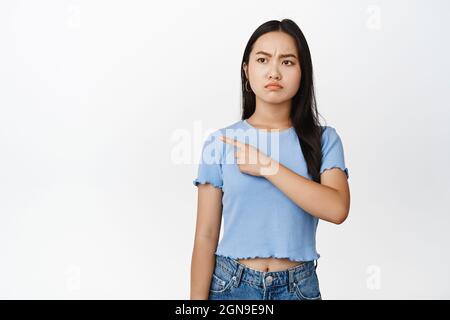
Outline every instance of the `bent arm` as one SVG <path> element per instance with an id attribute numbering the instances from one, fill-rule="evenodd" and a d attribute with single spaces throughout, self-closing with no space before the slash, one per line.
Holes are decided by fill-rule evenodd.
<path id="1" fill-rule="evenodd" d="M 321 183 L 310 180 L 296 173 L 272 159 L 272 167 L 277 169 L 270 173 L 262 175 L 270 181 L 290 199 L 307 212 L 321 219 L 337 224 L 343 223 L 346 219 L 349 213 L 350 199 L 349 189 L 347 179 L 344 172 L 338 168 L 326 170 L 321 174 Z"/>

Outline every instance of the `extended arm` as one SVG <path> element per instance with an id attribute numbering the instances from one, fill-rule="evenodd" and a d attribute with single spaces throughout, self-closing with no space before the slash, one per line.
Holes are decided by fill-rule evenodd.
<path id="1" fill-rule="evenodd" d="M 208 183 L 198 185 L 198 199 L 197 218 L 194 245 L 192 254 L 191 273 L 190 299 L 195 300 L 207 300 L 215 263 L 215 251 L 217 247 L 220 232 L 222 212 L 222 190 Z"/>

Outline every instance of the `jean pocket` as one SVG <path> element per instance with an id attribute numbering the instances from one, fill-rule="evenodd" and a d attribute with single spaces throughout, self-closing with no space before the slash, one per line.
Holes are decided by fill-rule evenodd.
<path id="1" fill-rule="evenodd" d="M 235 278 L 234 276 L 228 275 L 218 275 L 217 273 L 213 273 L 212 276 L 211 283 L 209 291 L 212 293 L 222 293 L 229 289 L 231 285 L 232 285 Z"/>
<path id="2" fill-rule="evenodd" d="M 316 271 L 312 271 L 311 274 L 297 282 L 294 282 L 295 288 L 295 293 L 300 300 L 322 300 L 320 290 L 318 277 Z"/>

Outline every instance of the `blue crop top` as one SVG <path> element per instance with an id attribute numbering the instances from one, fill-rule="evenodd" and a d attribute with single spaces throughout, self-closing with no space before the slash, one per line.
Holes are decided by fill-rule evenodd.
<path id="1" fill-rule="evenodd" d="M 245 120 L 240 120 L 231 125 L 209 134 L 203 145 L 197 177 L 193 182 L 194 185 L 209 183 L 223 191 L 222 202 L 222 216 L 224 224 L 223 234 L 215 253 L 236 259 L 273 257 L 278 258 L 287 258 L 292 261 L 306 261 L 319 259 L 320 255 L 316 250 L 316 231 L 319 219 L 305 211 L 291 200 L 266 178 L 242 173 L 234 157 L 234 146 L 223 142 L 218 138 L 223 135 L 254 146 L 294 172 L 311 180 L 301 149 L 298 137 L 293 127 L 284 130 L 270 131 L 253 127 Z M 348 179 L 348 170 L 345 165 L 343 145 L 339 136 L 333 127 L 325 126 L 322 136 L 322 164 L 319 172 L 336 167 L 344 171 Z"/>

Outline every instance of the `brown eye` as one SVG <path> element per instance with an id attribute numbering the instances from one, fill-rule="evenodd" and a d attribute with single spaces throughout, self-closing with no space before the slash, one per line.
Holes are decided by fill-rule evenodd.
<path id="1" fill-rule="evenodd" d="M 258 58 L 257 61 L 261 61 L 259 60 L 264 59 L 266 58 Z"/>
<path id="2" fill-rule="evenodd" d="M 289 62 L 291 66 L 292 64 L 293 66 L 293 62 L 288 60 L 283 61 L 285 62 Z"/>

